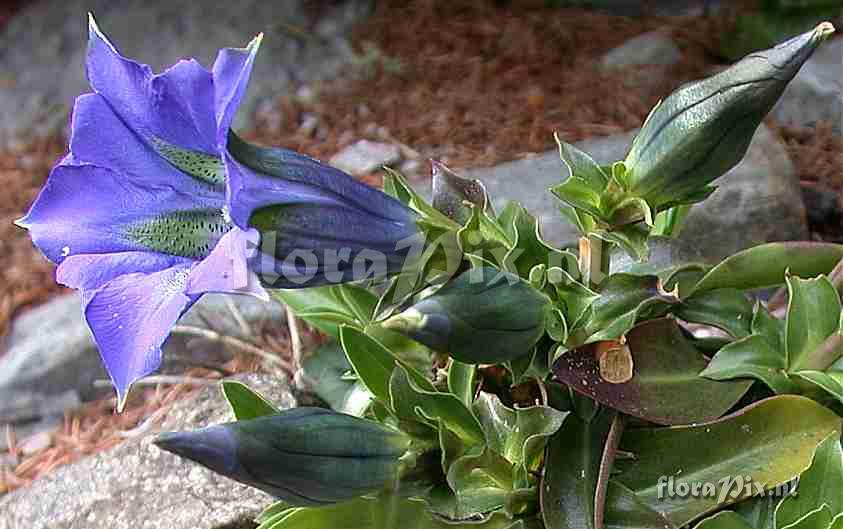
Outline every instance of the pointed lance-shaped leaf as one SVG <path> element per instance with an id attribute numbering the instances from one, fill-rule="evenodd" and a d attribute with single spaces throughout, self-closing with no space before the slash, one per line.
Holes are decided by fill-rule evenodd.
<path id="1" fill-rule="evenodd" d="M 368 420 L 319 408 L 302 407 L 283 411 L 275 415 L 217 425 L 195 431 L 163 433 L 154 441 L 158 447 L 200 464 L 219 474 L 266 492 L 292 505 L 307 506 L 331 504 L 379 491 L 395 482 L 399 474 L 399 458 L 406 453 L 410 440 L 402 433 Z"/>
<path id="2" fill-rule="evenodd" d="M 751 54 L 727 69 L 711 77 L 682 86 L 654 108 L 636 137 L 624 163 L 627 169 L 622 184 L 632 195 L 646 199 L 652 209 L 663 209 L 671 204 L 691 201 L 694 194 L 735 166 L 743 157 L 760 122 L 776 103 L 786 87 L 819 44 L 834 32 L 834 27 L 826 21 L 811 31 L 795 37 L 773 48 Z"/>
<path id="3" fill-rule="evenodd" d="M 432 295 L 418 302 L 403 312 L 386 320 L 383 325 L 398 331 L 438 351 L 445 353 L 464 363 L 496 363 L 510 360 L 528 354 L 545 332 L 545 315 L 549 300 L 526 282 L 512 274 L 487 266 L 467 271 Z"/>

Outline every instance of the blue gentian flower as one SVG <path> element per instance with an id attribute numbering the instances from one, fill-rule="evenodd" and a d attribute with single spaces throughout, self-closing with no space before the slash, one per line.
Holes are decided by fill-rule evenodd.
<path id="1" fill-rule="evenodd" d="M 245 92 L 261 37 L 257 37 L 244 49 L 221 49 L 210 72 L 194 60 L 183 60 L 158 75 L 150 67 L 123 57 L 101 32 L 91 16 L 86 67 L 93 92 L 78 97 L 73 110 L 69 153 L 56 165 L 27 215 L 17 223 L 28 229 L 35 245 L 57 266 L 57 282 L 82 291 L 83 311 L 118 395 L 118 409 L 122 409 L 131 383 L 155 370 L 161 364 L 161 346 L 178 318 L 206 292 L 242 293 L 269 299 L 250 263 L 263 235 L 249 223 L 256 208 L 288 204 L 303 208 L 330 204 L 346 208 L 356 200 L 370 200 L 366 208 L 378 210 L 385 203 L 396 219 L 395 241 L 415 231 L 414 214 L 395 200 L 307 157 L 307 171 L 292 170 L 299 178 L 291 180 L 259 174 L 234 159 L 227 150 L 231 122 Z M 322 275 L 285 286 L 307 287 L 324 281 Z M 347 233 L 359 233 L 365 214 L 343 229 Z M 311 215 L 303 229 L 319 231 L 318 220 Z M 286 237 L 292 244 L 307 244 L 308 237 Z M 280 255 L 312 247 L 278 248 Z M 342 230 L 332 234 L 337 246 L 343 241 Z"/>

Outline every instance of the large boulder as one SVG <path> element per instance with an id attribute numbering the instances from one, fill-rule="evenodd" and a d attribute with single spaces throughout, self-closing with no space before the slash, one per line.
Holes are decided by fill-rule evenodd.
<path id="1" fill-rule="evenodd" d="M 248 98 L 238 118 L 249 115 L 257 102 L 289 91 L 293 82 L 304 82 L 334 77 L 352 59 L 352 51 L 346 38 L 349 29 L 370 11 L 370 0 L 347 0 L 339 2 L 315 2 L 306 0 L 215 2 L 211 5 L 204 2 L 151 0 L 69 0 L 61 2 L 33 2 L 0 29 L 0 62 L 3 66 L 0 82 L 0 146 L 7 145 L 14 139 L 54 132 L 66 122 L 65 117 L 76 96 L 89 90 L 85 76 L 84 61 L 87 39 L 87 13 L 92 12 L 103 29 L 126 55 L 151 65 L 157 72 L 184 57 L 196 57 L 209 68 L 219 48 L 244 46 L 256 34 L 263 31 L 265 35 L 250 85 Z"/>
<path id="2" fill-rule="evenodd" d="M 744 160 L 716 182 L 718 189 L 709 199 L 693 207 L 682 233 L 682 238 L 691 243 L 708 259 L 717 260 L 748 247 L 770 241 L 804 239 L 808 236 L 804 207 L 794 168 L 783 143 L 763 125 L 758 130 Z M 560 215 L 558 200 L 546 190 L 563 181 L 567 174 L 556 150 L 525 159 L 501 164 L 495 167 L 466 171 L 464 175 L 482 180 L 499 210 L 510 199 L 520 202 L 539 219 L 544 236 L 548 241 L 564 246 L 573 246 L 578 236 L 576 229 Z M 600 163 L 610 163 L 624 158 L 636 131 L 611 136 L 590 139 L 577 143 L 577 147 L 589 153 Z"/>
<path id="3" fill-rule="evenodd" d="M 270 496 L 217 475 L 199 466 L 162 451 L 150 443 L 157 431 L 181 431 L 233 420 L 233 416 L 218 387 L 212 386 L 202 390 L 196 395 L 174 404 L 161 425 L 112 449 L 64 467 L 0 499 L 0 529 L 198 529 L 242 529 L 255 527 L 251 519 L 273 501 Z M 251 375 L 240 379 L 281 408 L 293 407 L 295 402 L 287 385 L 277 379 L 264 375 Z"/>

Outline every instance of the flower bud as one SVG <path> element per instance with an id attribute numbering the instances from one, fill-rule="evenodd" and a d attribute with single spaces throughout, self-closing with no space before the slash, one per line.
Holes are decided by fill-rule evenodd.
<path id="1" fill-rule="evenodd" d="M 833 26 L 826 22 L 773 48 L 751 54 L 727 69 L 711 77 L 682 86 L 654 108 L 634 141 L 625 161 L 626 173 L 622 178 L 625 187 L 633 196 L 644 198 L 653 210 L 659 210 L 677 203 L 692 203 L 705 198 L 710 190 L 706 186 L 740 162 L 747 150 L 757 127 L 778 100 L 788 84 L 819 44 L 834 32 Z"/>
<path id="2" fill-rule="evenodd" d="M 190 432 L 163 433 L 154 441 L 158 447 L 200 464 L 219 474 L 266 492 L 292 505 L 301 506 L 323 505 L 347 500 L 380 490 L 395 483 L 399 470 L 399 458 L 405 454 L 410 440 L 402 433 L 368 420 L 319 408 L 302 407 L 255 419 L 222 424 Z"/>
<path id="3" fill-rule="evenodd" d="M 448 354 L 457 360 L 467 363 L 496 363 L 511 360 L 527 354 L 545 333 L 545 316 L 549 301 L 545 296 L 515 275 L 488 266 L 468 271 L 430 296 L 423 299 L 401 313 L 386 320 L 384 326 L 400 332 L 437 351 Z"/>

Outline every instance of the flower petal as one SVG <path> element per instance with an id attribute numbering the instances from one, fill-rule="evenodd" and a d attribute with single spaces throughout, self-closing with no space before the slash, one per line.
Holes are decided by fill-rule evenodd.
<path id="1" fill-rule="evenodd" d="M 187 296 L 184 292 L 188 275 L 188 266 L 178 266 L 149 274 L 139 273 L 126 274 L 113 279 L 91 294 L 86 295 L 85 315 L 98 347 L 104 364 L 118 394 L 118 411 L 122 409 L 131 384 L 159 367 L 162 355 L 161 347 L 177 319 L 199 298 Z"/>
<path id="2" fill-rule="evenodd" d="M 245 231 L 235 227 L 222 237 L 208 257 L 204 259 L 191 270 L 187 286 L 186 293 L 190 295 L 197 295 L 207 292 L 218 292 L 248 294 L 253 295 L 265 301 L 269 301 L 269 296 L 260 283 L 256 275 L 247 267 L 247 253 L 255 251 L 259 243 L 259 233 L 253 229 Z"/>
<path id="3" fill-rule="evenodd" d="M 241 228 L 248 229 L 250 217 L 255 210 L 267 205 L 301 204 L 343 205 L 342 197 L 300 181 L 287 180 L 255 172 L 236 161 L 229 153 L 223 152 L 223 158 L 226 169 L 227 196 L 226 200 L 232 221 Z"/>
<path id="4" fill-rule="evenodd" d="M 246 91 L 254 61 L 264 34 L 259 34 L 249 44 L 246 48 L 227 48 L 220 50 L 213 66 L 213 78 L 215 93 L 214 97 L 217 132 L 216 141 L 220 151 L 225 150 L 229 129 L 239 106 Z"/>
<path id="5" fill-rule="evenodd" d="M 93 291 L 119 276 L 131 273 L 142 273 L 147 274 L 178 266 L 188 266 L 193 264 L 192 260 L 180 257 L 149 252 L 120 252 L 108 254 L 92 254 L 70 255 L 63 260 L 56 270 L 56 281 L 65 286 L 86 291 Z"/>
<path id="6" fill-rule="evenodd" d="M 126 122 L 118 116 L 102 95 L 90 93 L 77 97 L 73 110 L 70 148 L 75 164 L 84 163 L 106 167 L 119 173 L 125 178 L 144 186 L 151 185 L 171 187 L 180 191 L 204 197 L 204 202 L 211 201 L 219 207 L 224 171 L 221 160 L 216 160 L 219 175 L 215 174 L 213 166 L 200 167 L 182 164 L 182 169 L 177 165 L 181 159 L 174 159 L 175 147 L 163 144 L 161 140 L 150 143 L 143 141 L 137 133 L 127 127 Z M 197 161 L 208 160 L 209 156 L 195 151 L 193 154 Z M 182 158 L 190 155 L 191 151 L 181 150 Z"/>
<path id="7" fill-rule="evenodd" d="M 185 256 L 202 255 L 210 251 L 216 241 L 207 239 L 209 231 L 219 232 L 220 228 L 208 225 L 217 218 L 223 223 L 218 204 L 209 198 L 202 202 L 197 197 L 172 187 L 151 182 L 145 185 L 131 180 L 109 169 L 90 165 L 60 165 L 54 168 L 36 200 L 25 217 L 18 221 L 18 225 L 27 228 L 34 243 L 52 261 L 58 263 L 71 254 L 85 254 L 135 251 L 164 250 L 166 245 L 174 246 L 171 253 Z M 169 231 L 182 227 L 182 237 L 168 237 Z M 192 229 L 192 238 L 186 239 L 184 226 Z M 192 215 L 183 212 L 192 212 L 194 218 L 180 219 Z"/>
<path id="8" fill-rule="evenodd" d="M 167 143 L 186 149 L 216 154 L 216 125 L 214 109 L 214 87 L 211 73 L 194 60 L 180 61 L 161 74 L 153 75 L 151 67 L 123 57 L 116 48 L 99 29 L 92 16 L 89 20 L 89 40 L 86 65 L 89 81 L 94 90 L 103 96 L 121 119 L 147 143 L 157 138 Z"/>

